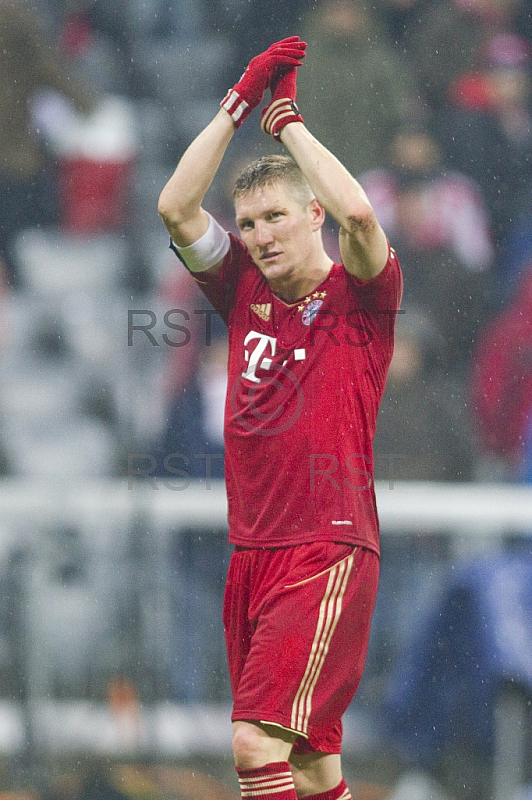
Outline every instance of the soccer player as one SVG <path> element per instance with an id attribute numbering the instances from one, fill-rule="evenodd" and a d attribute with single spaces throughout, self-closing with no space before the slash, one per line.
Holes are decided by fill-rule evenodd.
<path id="1" fill-rule="evenodd" d="M 233 752 L 243 798 L 270 800 L 349 800 L 341 766 L 341 719 L 361 680 L 377 588 L 379 559 L 378 524 L 372 475 L 372 439 L 393 346 L 393 329 L 402 289 L 400 266 L 361 186 L 308 131 L 295 103 L 297 74 L 307 45 L 294 36 L 276 43 L 252 60 L 238 83 L 227 93 L 216 116 L 189 146 L 160 196 L 159 211 L 172 239 L 172 247 L 229 327 L 228 387 L 225 414 L 225 448 L 230 540 L 235 546 L 227 578 L 223 613 L 233 697 Z M 271 101 L 262 114 L 262 128 L 291 153 L 262 157 L 248 166 L 236 181 L 233 195 L 240 238 L 227 233 L 201 205 L 236 130 L 270 89 Z M 325 251 L 320 231 L 327 211 L 338 224 L 342 263 L 334 263 Z"/>

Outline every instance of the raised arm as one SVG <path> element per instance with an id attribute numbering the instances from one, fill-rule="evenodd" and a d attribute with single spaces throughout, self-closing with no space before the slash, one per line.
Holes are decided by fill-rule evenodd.
<path id="1" fill-rule="evenodd" d="M 174 242 L 180 247 L 187 247 L 195 243 L 206 233 L 209 226 L 209 217 L 202 207 L 203 199 L 215 176 L 235 130 L 260 103 L 269 84 L 274 70 L 281 66 L 295 68 L 300 65 L 305 53 L 306 43 L 300 41 L 296 35 L 271 45 L 265 52 L 253 58 L 240 79 L 221 102 L 221 108 L 216 116 L 189 146 L 183 155 L 173 175 L 163 189 L 159 197 L 158 210 Z"/>
<path id="2" fill-rule="evenodd" d="M 158 211 L 173 240 L 178 246 L 183 247 L 193 244 L 206 232 L 209 222 L 207 214 L 202 207 L 202 201 L 216 174 L 226 150 L 233 136 L 235 129 L 234 123 L 225 110 L 221 109 L 216 116 L 189 146 L 183 155 L 174 173 L 161 192 L 158 205 Z"/>
<path id="3" fill-rule="evenodd" d="M 272 101 L 262 114 L 262 128 L 286 146 L 304 174 L 317 199 L 325 209 L 340 225 L 339 237 L 342 260 L 347 271 L 362 280 L 369 280 L 379 274 L 386 264 L 388 257 L 388 242 L 367 196 L 362 187 L 333 154 L 328 150 L 308 131 L 295 104 L 296 90 L 296 70 L 291 70 L 272 80 Z"/>

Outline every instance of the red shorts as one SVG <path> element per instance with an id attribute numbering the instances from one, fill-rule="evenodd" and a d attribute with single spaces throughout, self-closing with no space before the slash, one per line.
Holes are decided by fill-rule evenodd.
<path id="1" fill-rule="evenodd" d="M 228 573 L 223 612 L 230 674 L 234 701 L 232 720 L 256 720 L 276 724 L 299 734 L 294 746 L 298 752 L 322 751 L 329 753 L 341 753 L 342 724 L 341 718 L 355 694 L 361 679 L 368 645 L 371 618 L 377 593 L 379 562 L 376 554 L 363 548 L 328 541 L 276 549 L 236 549 L 232 556 Z"/>

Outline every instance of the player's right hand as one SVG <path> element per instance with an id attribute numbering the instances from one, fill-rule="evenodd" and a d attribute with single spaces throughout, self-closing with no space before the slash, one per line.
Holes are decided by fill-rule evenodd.
<path id="1" fill-rule="evenodd" d="M 237 129 L 246 118 L 260 103 L 275 71 L 283 67 L 287 68 L 301 66 L 307 44 L 300 40 L 298 36 L 292 36 L 273 44 L 264 52 L 256 56 L 251 60 L 241 78 L 227 94 L 220 104 L 231 116 Z"/>

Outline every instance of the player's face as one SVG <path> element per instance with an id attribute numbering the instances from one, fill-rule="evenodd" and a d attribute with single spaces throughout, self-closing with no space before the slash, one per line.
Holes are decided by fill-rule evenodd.
<path id="1" fill-rule="evenodd" d="M 285 282 L 291 279 L 297 280 L 304 272 L 312 246 L 312 235 L 321 225 L 317 218 L 316 201 L 312 201 L 305 208 L 295 197 L 290 187 L 283 183 L 277 183 L 239 197 L 235 201 L 236 218 L 241 237 L 255 263 L 269 282 Z"/>

